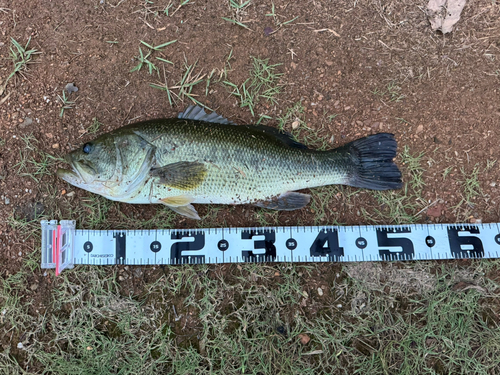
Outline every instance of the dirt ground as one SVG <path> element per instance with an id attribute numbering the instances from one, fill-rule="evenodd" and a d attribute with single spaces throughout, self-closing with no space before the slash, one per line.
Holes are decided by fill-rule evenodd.
<path id="1" fill-rule="evenodd" d="M 13 68 L 10 54 L 11 38 L 38 51 L 25 70 L 10 79 L 0 99 L 0 259 L 2 276 L 14 275 L 39 245 L 39 236 L 26 236 L 26 226 L 38 227 L 39 218 L 76 219 L 78 228 L 133 228 L 148 225 L 158 227 L 201 227 L 340 224 L 348 225 L 401 223 L 409 216 L 417 223 L 500 222 L 500 193 L 498 169 L 500 126 L 500 5 L 495 1 L 469 0 L 452 34 L 445 35 L 431 30 L 425 11 L 426 1 L 277 1 L 271 2 L 252 0 L 249 6 L 239 13 L 225 1 L 195 0 L 181 7 L 179 2 L 126 0 L 0 1 L 0 80 L 5 82 Z M 98 135 L 138 120 L 175 116 L 192 103 L 187 97 L 170 105 L 167 93 L 149 86 L 166 82 L 172 88 L 182 79 L 187 67 L 194 64 L 193 75 L 201 71 L 204 81 L 192 87 L 198 101 L 238 124 L 255 123 L 265 114 L 264 123 L 273 126 L 300 101 L 304 109 L 300 119 L 316 139 L 326 139 L 331 149 L 360 137 L 382 131 L 395 133 L 400 154 L 406 147 L 408 154 L 417 157 L 423 183 L 419 189 L 410 184 L 415 177 L 410 167 L 397 158 L 410 194 L 403 190 L 393 197 L 404 197 L 403 220 L 370 192 L 347 188 L 312 191 L 316 203 L 297 212 L 270 213 L 250 206 L 197 206 L 202 221 L 196 222 L 177 216 L 167 221 L 160 220 L 163 207 L 110 204 L 55 177 L 56 164 L 45 155 L 61 156 Z M 239 103 L 224 80 L 240 86 L 249 76 L 253 57 L 269 60 L 281 74 L 276 104 L 262 100 L 255 106 L 255 117 Z M 131 71 L 138 63 L 139 49 L 149 50 L 140 40 L 155 46 L 177 40 L 159 51 L 153 51 L 149 59 L 159 68 L 150 75 L 146 66 L 139 71 Z M 28 297 L 42 302 L 51 284 L 37 268 L 30 279 L 39 286 Z M 62 104 L 59 98 L 68 83 L 74 83 L 78 91 L 67 95 L 72 104 L 61 113 Z M 222 17 L 246 24 L 248 29 L 226 21 Z M 97 122 L 101 124 L 96 132 L 88 129 Z M 284 129 L 292 131 L 292 117 Z M 171 61 L 166 64 L 155 56 Z"/>

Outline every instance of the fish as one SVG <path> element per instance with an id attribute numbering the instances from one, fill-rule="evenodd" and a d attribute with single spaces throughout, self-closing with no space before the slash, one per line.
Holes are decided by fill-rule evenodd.
<path id="1" fill-rule="evenodd" d="M 57 176 L 74 186 L 103 196 L 111 200 L 135 204 L 163 204 L 175 212 L 192 219 L 200 219 L 193 204 L 221 204 L 230 205 L 247 204 L 274 210 L 295 210 L 303 208 L 310 202 L 310 195 L 298 191 L 309 188 L 337 184 L 376 190 L 398 189 L 402 187 L 401 172 L 393 160 L 396 156 L 397 142 L 393 134 L 379 133 L 360 138 L 335 149 L 324 151 L 311 149 L 295 140 L 291 135 L 266 125 L 237 125 L 214 112 L 207 114 L 201 106 L 190 106 L 176 118 L 156 119 L 130 124 L 102 135 L 66 155 L 65 160 L 71 168 L 59 168 L 56 172 Z"/>

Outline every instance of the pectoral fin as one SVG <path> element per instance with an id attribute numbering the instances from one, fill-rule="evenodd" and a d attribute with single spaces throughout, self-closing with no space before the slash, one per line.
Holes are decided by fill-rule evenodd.
<path id="1" fill-rule="evenodd" d="M 254 204 L 256 206 L 274 210 L 282 210 L 289 211 L 296 210 L 302 208 L 308 204 L 310 200 L 310 195 L 301 193 L 293 192 L 286 192 L 277 197 L 274 198 L 267 201 L 261 201 Z"/>
<path id="2" fill-rule="evenodd" d="M 150 171 L 150 174 L 154 177 L 159 177 L 159 182 L 170 187 L 183 190 L 191 190 L 199 186 L 205 179 L 207 172 L 207 168 L 203 163 L 197 162 L 179 162 L 175 163 L 172 163 L 159 168 L 155 168 Z"/>
<path id="3" fill-rule="evenodd" d="M 186 195 L 181 195 L 183 196 L 178 196 L 166 198 L 159 200 L 168 207 L 175 212 L 179 214 L 195 220 L 201 220 L 195 208 L 190 203 L 194 201 L 194 198 Z"/>

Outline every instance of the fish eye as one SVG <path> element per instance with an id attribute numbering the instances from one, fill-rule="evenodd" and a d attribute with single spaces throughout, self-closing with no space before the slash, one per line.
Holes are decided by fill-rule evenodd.
<path id="1" fill-rule="evenodd" d="M 92 150 L 93 149 L 92 144 L 88 143 L 87 143 L 85 145 L 84 143 L 82 150 L 85 154 L 89 154 Z"/>

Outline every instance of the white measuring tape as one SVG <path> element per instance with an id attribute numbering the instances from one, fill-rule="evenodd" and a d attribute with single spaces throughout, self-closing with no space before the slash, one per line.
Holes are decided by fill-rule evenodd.
<path id="1" fill-rule="evenodd" d="M 131 230 L 75 230 L 75 221 L 65 220 L 60 222 L 43 220 L 42 224 L 42 268 L 56 268 L 56 276 L 64 269 L 78 264 L 97 265 L 110 265 L 119 264 L 134 265 L 242 263 L 251 262 L 340 262 L 485 258 L 500 258 L 500 223 L 484 224 L 422 224 L 387 226 L 331 226 L 240 228 Z"/>

